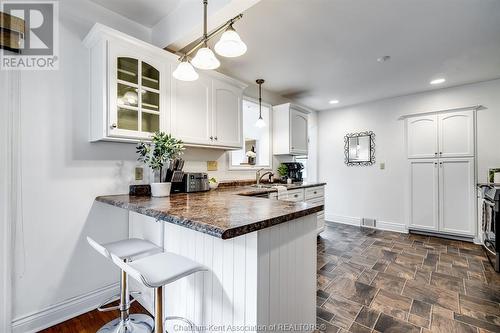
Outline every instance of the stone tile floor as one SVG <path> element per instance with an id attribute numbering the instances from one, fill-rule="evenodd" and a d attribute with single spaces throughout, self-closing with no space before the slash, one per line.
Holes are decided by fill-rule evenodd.
<path id="1" fill-rule="evenodd" d="M 325 332 L 444 332 L 472 332 L 477 333 L 500 332 L 500 275 L 494 271 L 480 246 L 464 242 L 411 234 L 402 234 L 338 224 L 330 224 L 318 239 L 317 312 L 317 324 L 323 324 Z"/>

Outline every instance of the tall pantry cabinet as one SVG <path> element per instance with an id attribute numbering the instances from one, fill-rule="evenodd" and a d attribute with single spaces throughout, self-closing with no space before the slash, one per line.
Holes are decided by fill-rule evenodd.
<path id="1" fill-rule="evenodd" d="M 476 236 L 475 215 L 475 109 L 462 110 L 432 113 L 421 115 L 410 116 L 406 117 L 407 152 L 409 171 L 409 229 L 459 236 L 470 238 Z"/>

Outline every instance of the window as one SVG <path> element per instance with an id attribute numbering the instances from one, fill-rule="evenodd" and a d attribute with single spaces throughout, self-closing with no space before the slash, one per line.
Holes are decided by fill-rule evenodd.
<path id="1" fill-rule="evenodd" d="M 259 106 L 258 101 L 245 97 L 243 101 L 242 109 L 243 113 L 243 126 L 244 148 L 239 150 L 230 152 L 230 169 L 236 169 L 259 168 L 271 168 L 272 158 L 271 154 L 272 150 L 271 143 L 271 105 L 262 103 L 262 118 L 267 126 L 260 128 L 255 125 L 259 117 Z"/>

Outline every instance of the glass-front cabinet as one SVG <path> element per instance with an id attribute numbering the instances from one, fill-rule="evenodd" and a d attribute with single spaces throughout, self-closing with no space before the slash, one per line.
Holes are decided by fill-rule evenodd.
<path id="1" fill-rule="evenodd" d="M 162 129 L 162 114 L 166 107 L 165 99 L 162 95 L 162 91 L 168 91 L 164 86 L 166 71 L 168 67 L 151 57 L 147 57 L 145 53 L 135 54 L 128 49 L 119 45 L 110 45 L 109 50 L 109 112 L 108 116 L 109 122 L 108 132 L 111 137 L 135 139 L 147 139 L 153 133 Z"/>
<path id="2" fill-rule="evenodd" d="M 202 73 L 197 81 L 186 82 L 173 79 L 171 72 L 178 64 L 178 56 L 150 44 L 97 23 L 89 32 L 83 42 L 89 51 L 90 61 L 88 65 L 90 69 L 90 142 L 102 141 L 129 142 L 133 143 L 143 140 L 148 140 L 155 131 L 163 131 L 183 140 L 186 145 L 224 149 L 240 149 L 243 141 L 241 99 L 246 85 L 231 78 L 213 71 Z"/>

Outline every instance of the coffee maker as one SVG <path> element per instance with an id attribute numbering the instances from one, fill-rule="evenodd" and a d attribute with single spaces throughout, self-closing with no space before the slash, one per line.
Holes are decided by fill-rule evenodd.
<path id="1" fill-rule="evenodd" d="M 298 162 L 285 162 L 282 164 L 286 165 L 287 169 L 287 177 L 293 181 L 291 182 L 302 182 L 303 180 L 302 175 L 302 171 L 304 168 L 303 164 Z"/>

